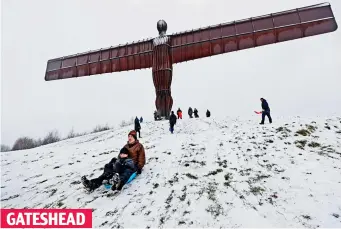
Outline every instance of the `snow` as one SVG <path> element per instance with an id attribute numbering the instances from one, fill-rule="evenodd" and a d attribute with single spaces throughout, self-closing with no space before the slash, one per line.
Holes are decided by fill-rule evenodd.
<path id="1" fill-rule="evenodd" d="M 93 208 L 93 227 L 267 227 L 341 227 L 341 118 L 305 118 L 299 117 L 274 119 L 274 124 L 259 125 L 258 115 L 252 121 L 239 118 L 226 118 L 222 120 L 211 118 L 190 119 L 178 120 L 174 135 L 169 134 L 167 121 L 142 123 L 142 136 L 140 140 L 146 151 L 146 164 L 142 174 L 129 184 L 117 195 L 102 187 L 90 194 L 85 191 L 80 182 L 80 176 L 87 175 L 89 179 L 99 176 L 104 165 L 117 155 L 120 149 L 127 140 L 127 134 L 131 127 L 125 127 L 66 140 L 38 148 L 20 151 L 1 153 L 1 208 Z M 306 137 L 295 133 L 300 129 L 310 130 Z M 297 146 L 303 145 L 295 141 L 307 141 L 302 149 Z M 311 142 L 319 143 L 314 148 Z"/>

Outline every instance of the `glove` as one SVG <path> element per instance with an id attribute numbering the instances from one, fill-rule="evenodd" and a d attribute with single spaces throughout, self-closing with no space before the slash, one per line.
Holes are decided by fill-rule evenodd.
<path id="1" fill-rule="evenodd" d="M 116 159 L 115 157 L 111 159 L 110 163 L 113 164 L 117 161 L 117 157 Z"/>
<path id="2" fill-rule="evenodd" d="M 141 174 L 142 170 L 143 169 L 138 168 L 140 169 L 137 169 L 137 174 Z"/>

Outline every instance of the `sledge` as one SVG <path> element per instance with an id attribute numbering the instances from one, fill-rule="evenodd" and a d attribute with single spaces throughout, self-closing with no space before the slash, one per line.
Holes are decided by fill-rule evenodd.
<path id="1" fill-rule="evenodd" d="M 257 114 L 262 114 L 262 111 L 253 111 Z"/>
<path id="2" fill-rule="evenodd" d="M 137 172 L 134 172 L 130 177 L 126 183 L 123 187 L 128 184 L 134 179 L 135 179 L 136 175 L 137 177 Z M 103 184 L 106 190 L 107 188 L 108 190 L 111 189 L 112 185 L 113 184 L 105 183 L 107 184 Z"/>

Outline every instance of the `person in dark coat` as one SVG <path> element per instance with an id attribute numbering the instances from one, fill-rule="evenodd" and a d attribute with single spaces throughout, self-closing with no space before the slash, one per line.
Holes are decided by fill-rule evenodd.
<path id="1" fill-rule="evenodd" d="M 141 126 L 138 118 L 137 117 L 135 118 L 134 127 L 135 131 L 139 134 L 139 138 L 141 138 L 140 134 Z"/>
<path id="2" fill-rule="evenodd" d="M 133 173 L 137 171 L 137 168 L 134 162 L 130 157 L 129 159 L 129 150 L 125 147 L 121 149 L 118 160 L 115 164 L 115 170 L 118 175 L 117 180 L 113 181 L 112 180 L 109 182 L 113 184 L 111 189 L 114 190 L 121 190 L 124 185 L 129 179 Z"/>
<path id="3" fill-rule="evenodd" d="M 193 118 L 192 115 L 193 115 L 193 111 L 191 107 L 189 107 L 188 112 L 189 117 L 192 118 Z"/>
<path id="4" fill-rule="evenodd" d="M 157 121 L 157 111 L 154 111 L 154 120 Z"/>
<path id="5" fill-rule="evenodd" d="M 194 112 L 194 114 L 195 118 L 199 118 L 198 111 L 195 107 Z"/>
<path id="6" fill-rule="evenodd" d="M 177 118 L 174 113 L 174 111 L 172 111 L 169 119 L 170 126 L 170 130 L 173 135 L 174 128 L 175 123 L 176 125 Z"/>
<path id="7" fill-rule="evenodd" d="M 269 120 L 270 123 L 272 123 L 272 119 L 270 113 L 270 108 L 267 101 L 263 98 L 259 99 L 261 100 L 262 112 L 262 120 L 260 124 L 263 125 L 265 120 L 265 116 L 267 116 Z"/>
<path id="8" fill-rule="evenodd" d="M 206 117 L 210 117 L 211 114 L 209 110 L 207 108 Z"/>
<path id="9" fill-rule="evenodd" d="M 142 115 L 140 118 L 140 123 L 144 122 L 143 121 Z"/>

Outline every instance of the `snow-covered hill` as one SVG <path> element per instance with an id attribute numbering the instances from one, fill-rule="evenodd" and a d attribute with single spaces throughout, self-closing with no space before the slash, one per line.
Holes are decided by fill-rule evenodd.
<path id="1" fill-rule="evenodd" d="M 142 123 L 142 142 L 146 150 L 146 165 L 142 174 L 130 184 L 118 195 L 114 195 L 102 187 L 89 195 L 85 192 L 80 182 L 80 176 L 87 175 L 91 178 L 101 175 L 103 165 L 116 155 L 127 139 L 128 127 L 84 136 L 29 150 L 1 153 L 1 208 L 93 208 L 93 227 L 252 227 L 341 227 L 341 118 L 321 119 L 305 119 L 296 117 L 291 119 L 275 120 L 275 124 L 260 126 L 256 120 L 228 119 L 224 120 L 206 119 L 179 120 L 174 135 L 169 134 L 167 122 L 152 122 Z"/>

